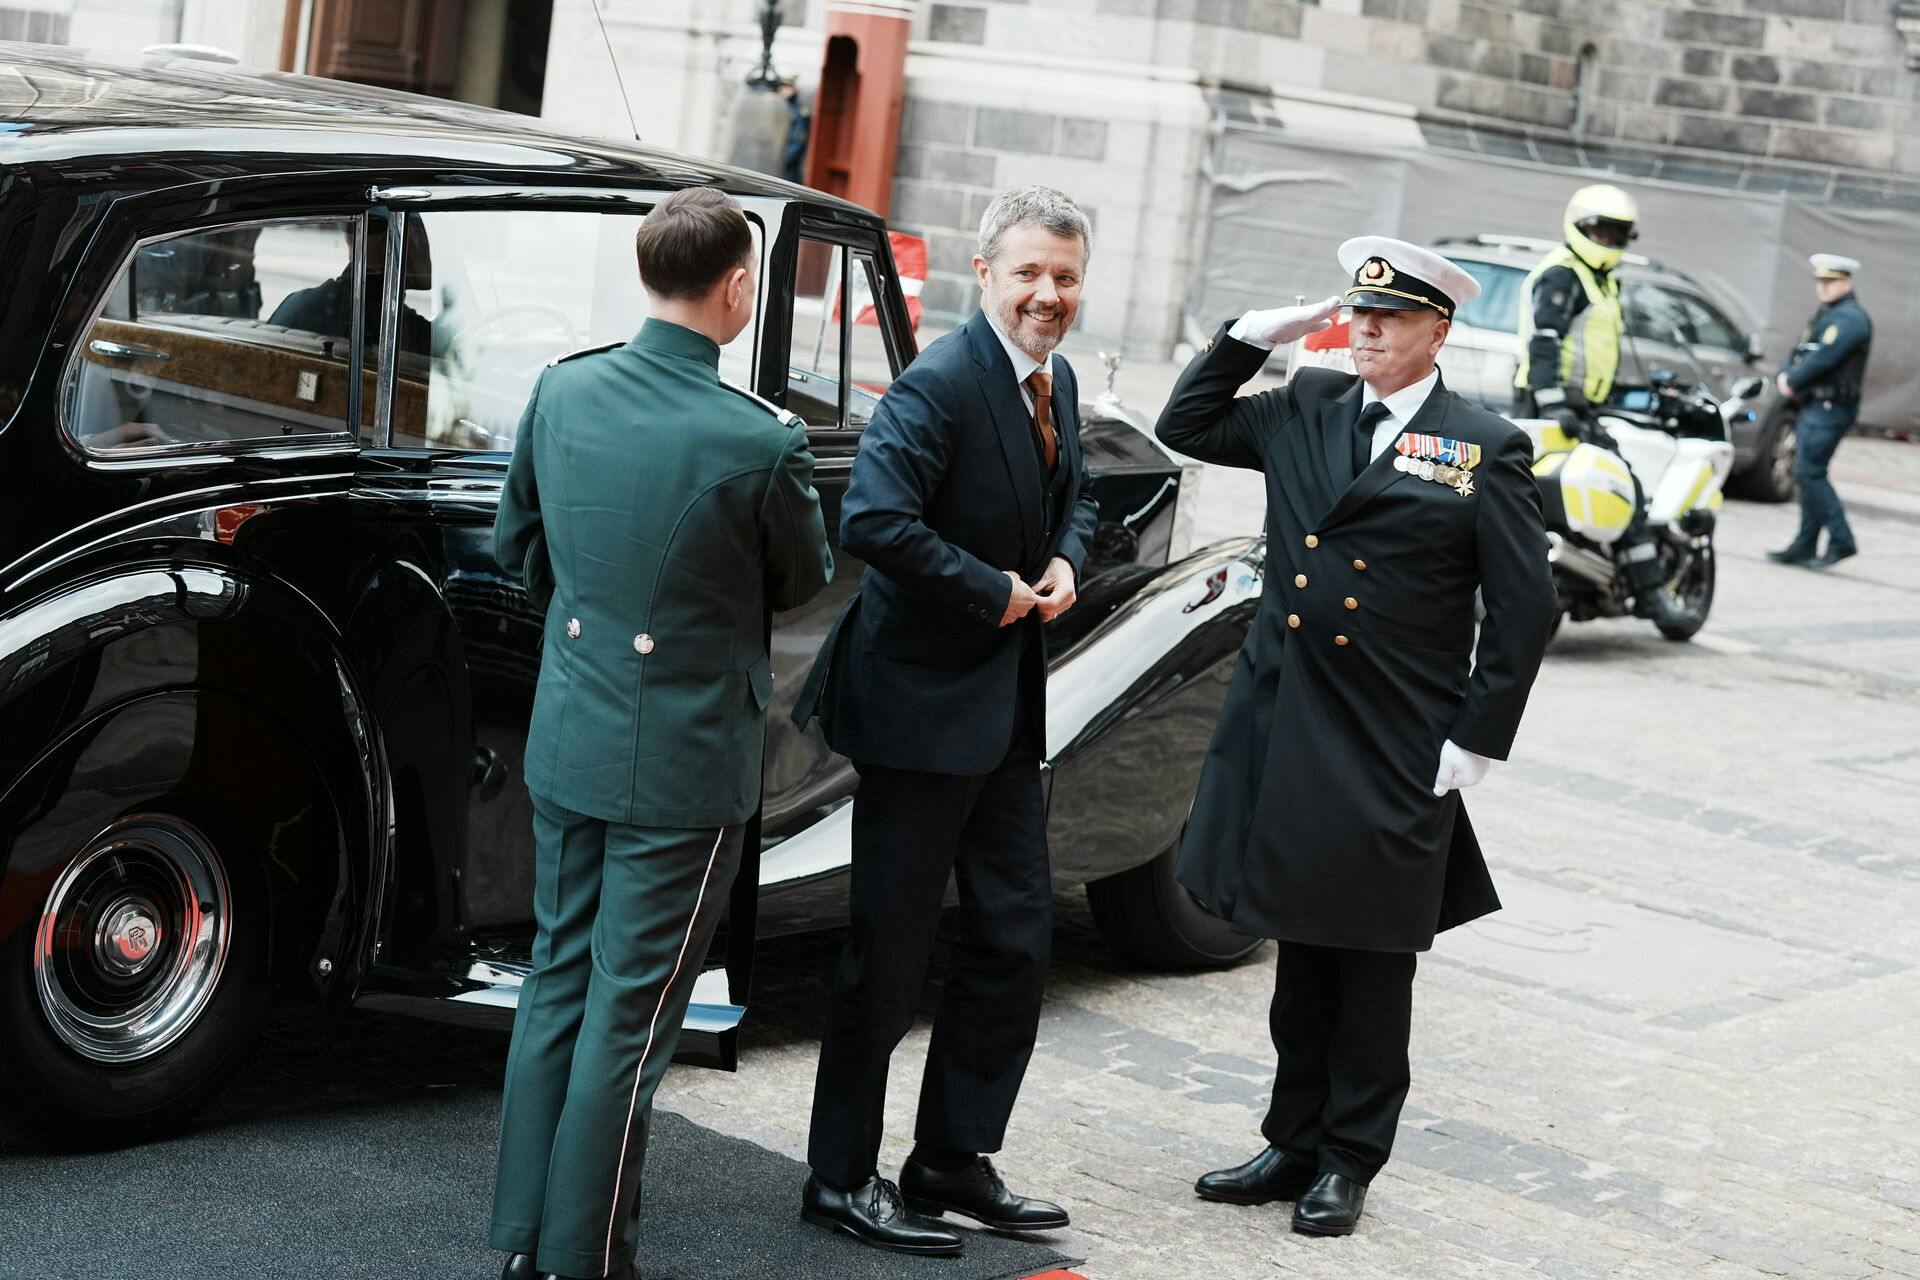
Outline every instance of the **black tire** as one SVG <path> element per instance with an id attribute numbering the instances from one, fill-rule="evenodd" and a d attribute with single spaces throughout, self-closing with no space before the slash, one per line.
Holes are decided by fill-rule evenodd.
<path id="1" fill-rule="evenodd" d="M 1656 619 L 1656 627 L 1665 638 L 1678 642 L 1690 640 L 1703 627 L 1711 608 L 1716 580 L 1716 558 L 1710 534 L 1684 572 L 1677 575 L 1663 588 L 1676 607 L 1672 617 Z"/>
<path id="2" fill-rule="evenodd" d="M 1798 492 L 1793 468 L 1797 442 L 1797 413 L 1791 404 L 1782 402 L 1775 405 L 1768 415 L 1769 421 L 1761 433 L 1757 456 L 1744 470 L 1731 478 L 1728 488 L 1737 496 L 1760 502 L 1781 503 L 1792 500 Z"/>
<path id="3" fill-rule="evenodd" d="M 1087 884 L 1086 890 L 1095 921 L 1108 944 L 1130 962 L 1146 968 L 1165 970 L 1227 967 L 1243 959 L 1258 947 L 1262 940 L 1236 932 L 1227 923 L 1207 912 L 1175 878 L 1173 871 L 1178 842 L 1150 861 L 1130 870 Z"/>
<path id="4" fill-rule="evenodd" d="M 213 839 L 207 827 L 175 814 L 148 812 L 118 823 L 75 851 L 26 921 L 0 951 L 0 1077 L 10 1080 L 17 1112 L 61 1147 L 120 1146 L 152 1136 L 180 1123 L 210 1098 L 261 1027 L 272 1005 L 266 890 L 258 858 L 233 838 Z M 164 975 L 189 962 L 179 951 L 192 912 L 204 930 L 215 898 L 226 925 L 221 946 L 186 951 L 220 957 L 197 996 L 178 1004 L 165 1036 L 132 1028 L 117 1044 L 71 1019 L 72 1010 L 131 1009 L 161 989 Z M 166 858 L 203 858 L 214 871 L 208 901 L 189 905 L 185 894 L 166 889 Z M 92 947 L 70 943 L 52 949 L 36 968 L 37 938 L 44 932 L 48 937 L 97 938 Z M 128 932 L 138 939 L 141 923 L 149 923 L 145 952 L 131 960 L 115 943 Z M 88 928 L 89 913 L 110 920 L 131 911 L 134 924 L 120 930 Z M 114 974 L 112 965 L 144 964 L 153 959 L 151 976 Z M 154 860 L 144 881 L 138 859 L 128 849 Z M 58 904 L 52 925 L 42 921 Z M 144 906 L 126 907 L 129 894 Z"/>

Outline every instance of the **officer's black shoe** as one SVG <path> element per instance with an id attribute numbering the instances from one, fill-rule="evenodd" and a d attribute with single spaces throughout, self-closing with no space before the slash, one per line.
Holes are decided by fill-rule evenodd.
<path id="1" fill-rule="evenodd" d="M 1361 1215 L 1367 1189 L 1365 1185 L 1339 1174 L 1321 1173 L 1296 1204 L 1291 1224 L 1293 1232 L 1319 1236 L 1344 1236 L 1352 1233 Z"/>
<path id="2" fill-rule="evenodd" d="M 1790 565 L 1805 565 L 1816 559 L 1812 550 L 1802 550 L 1798 547 L 1790 546 L 1784 549 L 1766 552 L 1767 559 L 1775 563 Z"/>
<path id="3" fill-rule="evenodd" d="M 515 1252 L 508 1256 L 501 1272 L 501 1280 L 541 1280 L 542 1273 L 537 1269 L 532 1254 Z"/>
<path id="4" fill-rule="evenodd" d="M 810 1175 L 803 1190 L 802 1220 L 828 1230 L 844 1232 L 873 1247 L 911 1254 L 954 1255 L 962 1251 L 962 1240 L 957 1231 L 907 1208 L 895 1183 L 878 1176 L 847 1192 L 837 1191 Z"/>
<path id="5" fill-rule="evenodd" d="M 1837 547 L 1830 545 L 1825 553 L 1807 562 L 1808 567 L 1825 569 L 1857 554 L 1857 546 L 1849 545 Z"/>
<path id="6" fill-rule="evenodd" d="M 899 1186 L 910 1208 L 936 1216 L 952 1211 L 997 1231 L 1032 1232 L 1062 1229 L 1069 1225 L 1069 1214 L 1059 1205 L 1012 1194 L 986 1156 L 980 1156 L 959 1171 L 943 1172 L 910 1158 L 903 1164 Z"/>
<path id="7" fill-rule="evenodd" d="M 1207 1173 L 1195 1182 L 1195 1191 L 1201 1198 L 1228 1203 L 1254 1205 L 1280 1200 L 1297 1200 L 1315 1180 L 1317 1169 L 1276 1147 L 1270 1146 L 1240 1166 Z"/>

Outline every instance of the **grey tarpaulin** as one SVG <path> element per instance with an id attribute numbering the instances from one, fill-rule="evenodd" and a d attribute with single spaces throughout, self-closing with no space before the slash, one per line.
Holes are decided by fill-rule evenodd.
<path id="1" fill-rule="evenodd" d="M 1201 263 L 1186 300 L 1188 335 L 1203 333 L 1250 307 L 1289 304 L 1297 294 L 1319 299 L 1346 285 L 1333 254 L 1342 239 L 1371 232 L 1424 243 L 1444 235 L 1491 233 L 1558 238 L 1563 207 L 1573 190 L 1587 182 L 1615 180 L 1634 194 L 1641 208 L 1641 237 L 1633 249 L 1693 275 L 1729 306 L 1735 320 L 1761 333 L 1770 372 L 1783 358 L 1816 305 L 1806 255 L 1823 251 L 1844 253 L 1864 263 L 1857 290 L 1876 327 L 1862 422 L 1883 426 L 1920 427 L 1920 242 L 1920 217 L 1907 210 L 1810 201 L 1808 197 L 1689 186 L 1680 182 L 1611 177 L 1594 171 L 1417 147 L 1357 147 L 1335 139 L 1228 121 L 1217 132 L 1211 159 L 1211 190 Z"/>

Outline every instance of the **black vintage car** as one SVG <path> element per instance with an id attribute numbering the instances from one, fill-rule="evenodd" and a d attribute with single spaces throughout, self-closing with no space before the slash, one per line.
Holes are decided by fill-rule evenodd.
<path id="1" fill-rule="evenodd" d="M 505 1025 L 529 962 L 532 843 L 520 765 L 537 667 L 541 619 L 490 558 L 490 527 L 521 409 L 538 370 L 558 353 L 631 336 L 646 314 L 632 259 L 633 230 L 664 191 L 709 182 L 738 195 L 758 234 L 763 292 L 756 323 L 723 353 L 722 373 L 808 421 L 830 529 L 872 404 L 916 350 L 881 218 L 820 193 L 632 144 L 567 138 L 519 117 L 298 76 L 248 75 L 189 61 L 106 62 L 47 48 L 0 45 L 0 666 L 0 1062 L 11 1082 L 0 1097 L 73 1135 L 122 1140 L 180 1117 L 206 1097 L 275 998 L 318 999 Z M 1201 913 L 1171 879 L 1169 853 L 1191 804 L 1202 754 L 1262 582 L 1255 543 L 1172 556 L 1182 468 L 1132 423 L 1092 408 L 1085 436 L 1103 519 L 1078 607 L 1052 624 L 1048 769 L 1054 874 L 1088 890 L 1111 941 L 1143 963 L 1223 964 L 1252 945 Z M 681 1042 L 685 1058 L 731 1066 L 755 936 L 828 927 L 844 918 L 851 768 L 786 717 L 800 676 L 861 571 L 844 557 L 830 591 L 777 621 L 760 860 L 742 873 Z"/>

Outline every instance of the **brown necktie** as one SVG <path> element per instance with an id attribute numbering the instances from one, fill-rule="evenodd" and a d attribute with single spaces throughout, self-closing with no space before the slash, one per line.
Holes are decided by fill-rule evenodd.
<path id="1" fill-rule="evenodd" d="M 1057 457 L 1057 439 L 1051 415 L 1051 400 L 1052 374 L 1037 369 L 1027 377 L 1026 384 L 1034 399 L 1034 418 L 1036 430 L 1042 446 L 1046 468 L 1050 475 L 1055 468 Z"/>

